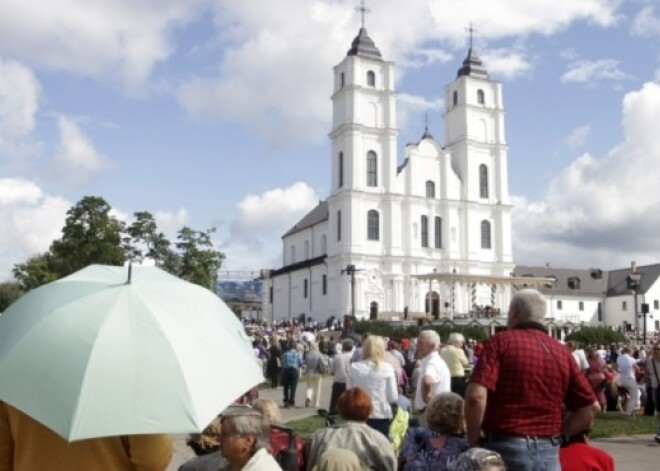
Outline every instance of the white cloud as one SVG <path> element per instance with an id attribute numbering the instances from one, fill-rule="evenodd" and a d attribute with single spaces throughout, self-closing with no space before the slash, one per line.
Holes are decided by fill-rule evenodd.
<path id="1" fill-rule="evenodd" d="M 57 121 L 60 134 L 59 144 L 53 160 L 53 177 L 70 184 L 84 185 L 110 167 L 107 159 L 98 153 L 90 139 L 83 133 L 75 121 L 65 116 L 60 116 Z"/>
<path id="2" fill-rule="evenodd" d="M 217 4 L 216 21 L 223 32 L 219 40 L 225 49 L 216 74 L 190 76 L 178 89 L 178 98 L 182 106 L 193 115 L 242 122 L 276 143 L 316 142 L 327 134 L 331 122 L 326 98 L 332 94 L 332 79 L 328 71 L 347 50 L 358 29 L 358 17 L 344 0 L 281 0 L 277 2 L 220 0 Z M 367 18 L 367 28 L 386 59 L 395 61 L 405 67 L 414 67 L 449 58 L 446 48 L 465 50 L 465 26 L 471 22 L 477 25 L 479 38 L 485 41 L 535 33 L 551 34 L 577 21 L 588 21 L 604 27 L 615 24 L 617 4 L 616 0 L 583 0 L 576 2 L 495 0 L 409 0 L 403 9 L 400 0 L 380 0 Z M 493 66 L 504 74 L 515 76 L 528 70 L 530 66 L 520 54 L 502 55 L 495 56 Z M 405 70 L 397 69 L 398 74 L 405 74 Z"/>
<path id="3" fill-rule="evenodd" d="M 641 36 L 660 36 L 660 18 L 655 15 L 655 8 L 652 6 L 647 6 L 640 11 L 635 17 L 632 24 L 632 33 Z"/>
<path id="4" fill-rule="evenodd" d="M 405 132 L 409 126 L 419 130 L 419 135 L 421 138 L 424 128 L 426 117 L 428 114 L 429 124 L 429 128 L 432 134 L 434 129 L 440 129 L 441 125 L 440 121 L 443 108 L 444 100 L 440 98 L 432 100 L 429 100 L 421 96 L 402 93 L 397 96 L 397 124 L 399 128 Z M 416 123 L 413 119 L 417 119 Z"/>
<path id="5" fill-rule="evenodd" d="M 660 144 L 657 139 L 656 119 L 660 114 L 660 83 L 646 83 L 640 90 L 628 93 L 623 100 L 623 123 L 624 140 L 602 158 L 584 154 L 573 162 L 551 183 L 543 203 L 531 202 L 519 198 L 513 215 L 514 241 L 517 262 L 523 264 L 536 264 L 551 261 L 554 266 L 587 266 L 600 265 L 604 267 L 626 266 L 632 259 L 640 263 L 650 263 L 660 249 L 660 219 L 654 216 L 660 203 L 660 188 L 657 184 L 657 176 L 660 172 Z M 553 260 L 545 260 L 549 253 L 553 254 Z"/>
<path id="6" fill-rule="evenodd" d="M 40 85 L 32 71 L 19 62 L 11 60 L 4 60 L 0 59 L 0 156 L 15 158 L 32 155 L 38 150 L 38 146 L 29 139 L 35 127 L 36 115 L 39 105 Z"/>
<path id="7" fill-rule="evenodd" d="M 158 210 L 154 215 L 158 227 L 171 241 L 175 240 L 178 231 L 187 224 L 189 214 L 187 208 L 179 208 L 178 210 L 172 211 Z"/>
<path id="8" fill-rule="evenodd" d="M 569 64 L 569 68 L 561 77 L 561 82 L 566 83 L 571 82 L 584 83 L 588 85 L 593 85 L 597 82 L 606 81 L 619 82 L 627 79 L 631 77 L 619 68 L 619 61 L 612 59 L 602 59 L 593 61 L 585 60 L 579 60 Z"/>
<path id="9" fill-rule="evenodd" d="M 28 258 L 36 254 L 46 251 L 53 240 L 61 236 L 60 230 L 63 226 L 66 212 L 71 204 L 63 198 L 45 194 L 41 188 L 33 182 L 24 179 L 4 178 L 0 180 L 0 217 L 3 222 L 3 229 L 0 233 L 0 279 L 11 279 L 11 270 L 15 264 L 23 262 Z"/>
<path id="10" fill-rule="evenodd" d="M 141 84 L 148 76 L 155 64 L 166 59 L 174 49 L 168 36 L 174 28 L 190 21 L 208 0 L 187 0 L 183 2 L 175 0 L 99 0 L 83 2 L 72 0 L 4 0 L 0 5 L 0 54 L 19 58 L 28 63 L 43 67 L 75 73 L 100 79 L 119 78 L 123 83 L 133 86 Z"/>
<path id="11" fill-rule="evenodd" d="M 303 182 L 298 182 L 288 187 L 270 190 L 258 195 L 247 194 L 238 205 L 238 216 L 231 222 L 229 237 L 221 246 L 221 250 L 228 256 L 222 268 L 230 269 L 267 268 L 281 266 L 281 243 L 278 238 L 273 238 L 273 234 L 283 234 L 319 203 L 319 197 L 315 190 Z"/>
<path id="12" fill-rule="evenodd" d="M 591 125 L 583 125 L 573 130 L 566 140 L 570 148 L 574 150 L 581 148 L 585 143 L 591 132 Z"/>
<path id="13" fill-rule="evenodd" d="M 530 63 L 526 60 L 520 52 L 503 49 L 486 50 L 481 56 L 482 60 L 490 75 L 497 76 L 501 76 L 505 79 L 511 80 L 530 72 L 532 67 Z"/>

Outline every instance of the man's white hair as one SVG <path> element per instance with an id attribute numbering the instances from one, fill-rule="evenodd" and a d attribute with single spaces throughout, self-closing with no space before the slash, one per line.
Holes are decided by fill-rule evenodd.
<path id="1" fill-rule="evenodd" d="M 463 335 L 459 332 L 452 332 L 449 336 L 447 342 L 448 344 L 460 347 L 461 346 L 465 344 L 465 339 Z"/>
<path id="2" fill-rule="evenodd" d="M 432 330 L 424 330 L 420 332 L 419 337 L 425 339 L 432 345 L 436 348 L 440 347 L 441 343 L 440 337 L 438 333 L 436 331 Z"/>
<path id="3" fill-rule="evenodd" d="M 544 296 L 538 291 L 534 289 L 527 288 L 519 291 L 512 297 L 510 304 L 511 308 L 515 307 L 518 313 L 518 318 L 520 322 L 532 321 L 533 322 L 542 322 L 546 316 L 547 308 L 547 304 Z"/>

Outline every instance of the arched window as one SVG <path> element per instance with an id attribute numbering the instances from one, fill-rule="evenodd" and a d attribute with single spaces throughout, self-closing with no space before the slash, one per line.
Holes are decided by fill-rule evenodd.
<path id="1" fill-rule="evenodd" d="M 379 240 L 379 215 L 378 211 L 374 210 L 369 210 L 367 216 L 367 224 L 368 240 L 375 240 L 375 241 Z"/>
<path id="2" fill-rule="evenodd" d="M 491 232 L 491 223 L 485 219 L 481 223 L 481 249 L 492 249 Z"/>
<path id="3" fill-rule="evenodd" d="M 327 253 L 327 237 L 324 233 L 321 237 L 321 254 L 319 255 L 326 255 Z"/>
<path id="4" fill-rule="evenodd" d="M 367 72 L 367 85 L 373 87 L 375 87 L 375 81 L 376 81 L 374 72 L 370 70 L 370 71 Z"/>
<path id="5" fill-rule="evenodd" d="M 485 103 L 485 98 L 484 91 L 480 89 L 477 92 L 477 100 L 478 104 L 484 105 Z"/>
<path id="6" fill-rule="evenodd" d="M 306 260 L 310 258 L 310 245 L 309 241 L 305 241 L 304 246 L 304 259 Z"/>
<path id="7" fill-rule="evenodd" d="M 344 159 L 343 152 L 339 152 L 338 159 L 338 187 L 342 189 L 344 182 Z"/>
<path id="8" fill-rule="evenodd" d="M 339 209 L 337 212 L 337 240 L 339 241 L 341 240 L 342 232 L 342 225 L 341 212 Z"/>
<path id="9" fill-rule="evenodd" d="M 421 246 L 424 247 L 428 247 L 428 217 L 426 216 L 421 216 Z"/>
<path id="10" fill-rule="evenodd" d="M 435 184 L 434 182 L 429 180 L 430 181 L 426 181 L 426 197 L 433 198 L 435 197 Z"/>
<path id="11" fill-rule="evenodd" d="M 340 75 L 340 88 L 344 88 L 345 84 L 345 76 L 344 72 L 341 72 Z"/>
<path id="12" fill-rule="evenodd" d="M 290 248 L 290 263 L 293 264 L 296 262 L 296 254 L 295 245 L 291 245 Z"/>
<path id="13" fill-rule="evenodd" d="M 481 198 L 489 198 L 488 177 L 488 167 L 484 164 L 479 165 L 479 193 Z"/>
<path id="14" fill-rule="evenodd" d="M 453 106 L 456 106 L 458 103 L 458 91 L 454 91 L 453 94 Z"/>
<path id="15" fill-rule="evenodd" d="M 376 187 L 378 183 L 377 172 L 377 154 L 373 151 L 369 151 L 367 154 L 367 186 L 372 187 Z"/>
<path id="16" fill-rule="evenodd" d="M 434 235 L 435 241 L 434 239 L 435 245 L 434 243 L 435 248 L 442 248 L 442 221 L 441 217 L 435 217 L 434 222 Z"/>

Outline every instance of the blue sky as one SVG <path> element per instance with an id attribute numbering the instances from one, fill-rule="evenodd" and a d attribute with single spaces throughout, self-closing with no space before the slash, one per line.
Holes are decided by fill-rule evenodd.
<path id="1" fill-rule="evenodd" d="M 246 270 L 280 266 L 281 234 L 328 193 L 332 67 L 342 59 L 360 25 L 355 0 L 95 0 L 82 3 L 71 0 L 6 0 L 0 3 L 0 212 L 5 227 L 0 236 L 0 276 L 7 277 L 13 264 L 47 248 L 62 227 L 66 210 L 85 195 L 103 196 L 126 221 L 135 210 L 154 212 L 161 228 L 171 235 L 184 224 L 197 229 L 216 227 L 215 244 L 228 255 L 223 269 Z M 493 79 L 504 83 L 510 188 L 514 201 L 514 255 L 518 264 L 611 268 L 660 261 L 660 218 L 654 213 L 660 202 L 660 138 L 660 0 L 381 0 L 368 2 L 367 29 L 386 59 L 397 63 L 399 149 L 422 136 L 426 112 L 435 138 L 443 142 L 443 87 L 453 79 L 467 51 L 466 25 L 475 24 L 475 47 Z"/>

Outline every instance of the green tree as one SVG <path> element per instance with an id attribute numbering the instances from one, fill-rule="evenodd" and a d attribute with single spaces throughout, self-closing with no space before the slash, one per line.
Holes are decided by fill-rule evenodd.
<path id="1" fill-rule="evenodd" d="M 183 279 L 205 287 L 215 292 L 217 283 L 217 273 L 225 257 L 221 252 L 215 250 L 210 235 L 216 230 L 198 231 L 184 227 L 178 232 L 176 246 L 178 253 L 165 262 L 163 267 Z"/>
<path id="2" fill-rule="evenodd" d="M 612 343 L 629 343 L 629 339 L 621 332 L 612 330 L 608 327 L 600 326 L 593 327 L 589 326 L 584 326 L 566 336 L 566 340 L 574 340 L 579 342 L 583 345 L 608 345 Z"/>
<path id="3" fill-rule="evenodd" d="M 164 234 L 158 230 L 156 222 L 152 214 L 146 211 L 134 212 L 134 222 L 125 230 L 128 236 L 124 240 L 124 246 L 125 254 L 128 259 L 137 259 L 150 258 L 154 260 L 157 266 L 163 266 L 171 260 L 174 255 L 170 247 L 171 244 Z"/>
<path id="4" fill-rule="evenodd" d="M 123 223 L 110 214 L 111 207 L 102 197 L 86 196 L 68 211 L 65 225 L 62 230 L 62 238 L 53 242 L 49 250 L 53 256 L 58 278 L 66 276 L 91 264 L 122 265 L 126 258 L 122 244 Z"/>
<path id="5" fill-rule="evenodd" d="M 21 288 L 26 291 L 68 275 L 91 264 L 122 265 L 126 259 L 144 258 L 148 257 L 154 259 L 157 265 L 175 275 L 216 292 L 217 273 L 224 258 L 222 253 L 214 249 L 210 236 L 214 230 L 197 231 L 184 226 L 179 232 L 175 246 L 158 230 L 156 222 L 151 213 L 144 211 L 134 212 L 134 220 L 128 227 L 109 213 L 112 209 L 102 197 L 86 196 L 68 211 L 61 238 L 52 242 L 48 252 L 32 257 L 25 262 L 14 266 L 13 273 Z"/>
<path id="6" fill-rule="evenodd" d="M 22 290 L 26 292 L 39 286 L 55 280 L 59 278 L 55 265 L 53 255 L 49 252 L 33 256 L 25 262 L 21 264 L 16 264 L 13 269 L 13 273 Z"/>
<path id="7" fill-rule="evenodd" d="M 14 282 L 6 282 L 4 283 L 0 283 L 0 313 L 4 312 L 11 304 L 23 295 L 23 291 L 18 283 Z"/>

